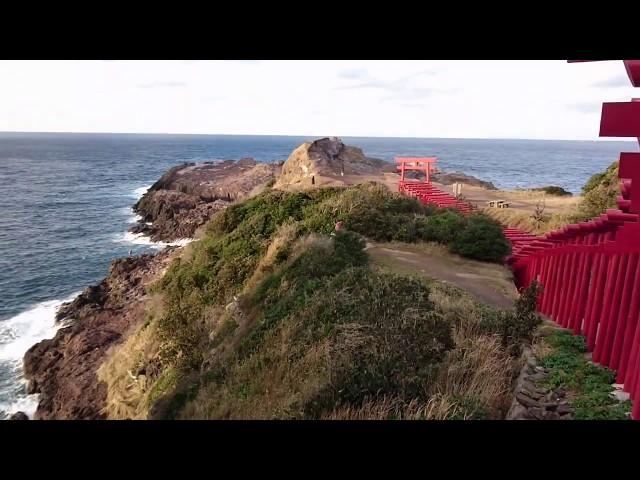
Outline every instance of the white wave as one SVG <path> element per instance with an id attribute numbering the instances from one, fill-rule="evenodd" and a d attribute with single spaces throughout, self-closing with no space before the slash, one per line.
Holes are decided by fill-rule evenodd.
<path id="1" fill-rule="evenodd" d="M 0 322 L 0 361 L 3 365 L 3 369 L 12 373 L 12 382 L 17 386 L 26 384 L 22 369 L 22 359 L 27 350 L 35 344 L 45 339 L 52 338 L 61 325 L 56 323 L 55 314 L 58 308 L 65 302 L 72 300 L 82 292 L 77 292 L 64 299 L 59 299 L 42 302 L 11 318 Z M 16 388 L 13 393 L 6 392 L 9 401 L 0 402 L 0 409 L 9 414 L 19 411 L 23 411 L 31 417 L 34 413 L 38 403 L 37 395 L 27 395 L 24 388 Z"/>
<path id="2" fill-rule="evenodd" d="M 129 196 L 133 198 L 140 199 L 148 190 L 151 186 L 152 185 L 147 185 L 134 189 Z"/>
<path id="3" fill-rule="evenodd" d="M 15 400 L 8 402 L 0 402 L 0 411 L 4 412 L 9 416 L 20 411 L 26 414 L 29 418 L 33 418 L 37 409 L 39 398 L 39 394 L 28 395 L 24 394 L 15 397 Z"/>
<path id="4" fill-rule="evenodd" d="M 82 292 L 77 292 L 67 298 L 60 300 L 53 300 L 42 302 L 19 314 L 0 323 L 0 360 L 21 360 L 24 354 L 31 346 L 40 341 L 54 336 L 59 326 L 55 321 L 55 313 L 62 303 L 72 300 Z"/>
<path id="5" fill-rule="evenodd" d="M 133 213 L 132 213 L 130 217 L 129 219 L 128 217 L 127 223 L 132 224 L 137 223 L 143 220 L 143 217 L 140 215 Z M 149 224 L 150 226 L 150 223 L 146 223 Z"/>
<path id="6" fill-rule="evenodd" d="M 115 243 L 124 243 L 136 245 L 144 245 L 152 248 L 159 249 L 169 246 L 183 246 L 193 241 L 191 238 L 178 239 L 171 242 L 154 242 L 147 236 L 142 233 L 133 233 L 128 231 L 123 234 L 118 236 L 114 240 Z M 135 189 L 130 196 L 139 199 L 147 192 L 151 185 L 140 187 Z M 138 223 L 142 221 L 143 217 L 135 213 L 130 207 L 127 212 L 132 216 L 126 222 L 130 224 Z M 145 222 L 146 225 L 151 226 L 153 222 Z"/>
<path id="7" fill-rule="evenodd" d="M 117 237 L 114 241 L 117 243 L 126 243 L 138 245 L 145 245 L 154 248 L 160 249 L 169 246 L 184 246 L 195 240 L 193 238 L 187 238 L 179 239 L 169 242 L 154 242 L 147 236 L 141 233 L 126 232 L 121 236 Z"/>

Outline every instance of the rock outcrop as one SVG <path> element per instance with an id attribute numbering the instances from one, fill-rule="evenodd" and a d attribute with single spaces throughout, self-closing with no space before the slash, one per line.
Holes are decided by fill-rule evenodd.
<path id="1" fill-rule="evenodd" d="M 459 183 L 484 188 L 490 190 L 497 190 L 493 183 L 479 179 L 470 175 L 459 172 L 438 172 L 431 175 L 432 181 L 445 185 L 450 185 L 455 183 Z"/>
<path id="2" fill-rule="evenodd" d="M 231 202 L 245 198 L 274 180 L 281 166 L 274 163 L 259 163 L 249 157 L 238 161 L 208 162 L 199 164 L 187 163 L 171 168 L 151 187 L 135 205 L 134 210 L 143 218 L 130 230 L 134 233 L 141 233 L 150 237 L 152 241 L 172 241 L 183 238 L 191 238 L 199 227 L 208 221 L 214 213 L 228 206 Z"/>
<path id="3" fill-rule="evenodd" d="M 540 386 L 540 381 L 546 378 L 549 373 L 548 369 L 538 366 L 536 360 L 529 347 L 526 347 L 523 352 L 523 359 L 527 362 L 516 383 L 514 400 L 507 416 L 507 420 L 570 420 L 574 418 L 574 410 L 569 404 L 565 391 L 560 388 L 545 388 Z"/>
<path id="4" fill-rule="evenodd" d="M 66 325 L 58 330 L 54 338 L 42 341 L 30 348 L 24 356 L 24 367 L 29 393 L 40 393 L 38 408 L 35 415 L 35 419 L 103 419 L 101 411 L 106 402 L 106 385 L 98 381 L 96 373 L 110 347 L 120 342 L 131 326 L 138 324 L 144 320 L 145 314 L 146 286 L 159 277 L 168 265 L 177 249 L 169 247 L 155 255 L 144 255 L 119 259 L 112 262 L 108 275 L 100 284 L 86 288 L 82 294 L 60 308 L 56 317 Z"/>
<path id="5" fill-rule="evenodd" d="M 40 342 L 29 349 L 23 358 L 29 393 L 39 393 L 39 404 L 34 419 L 102 419 L 107 396 L 106 385 L 97 379 L 97 371 L 105 359 L 110 348 L 124 340 L 130 330 L 145 320 L 148 295 L 146 287 L 161 276 L 173 258 L 179 255 L 180 248 L 170 247 L 154 255 L 144 254 L 139 256 L 117 259 L 111 263 L 107 277 L 100 283 L 87 288 L 71 302 L 61 305 L 55 318 L 63 324 L 54 337 Z M 252 159 L 247 158 L 239 161 L 209 162 L 201 164 L 184 164 L 171 168 L 157 181 L 133 208 L 144 218 L 132 231 L 148 234 L 155 241 L 171 241 L 176 239 L 192 237 L 197 229 L 209 220 L 213 214 L 233 202 L 254 194 L 274 179 L 282 165 L 259 163 Z"/>
<path id="6" fill-rule="evenodd" d="M 9 419 L 10 420 L 29 420 L 29 418 L 24 412 L 20 411 L 18 411 L 10 416 Z"/>
<path id="7" fill-rule="evenodd" d="M 334 137 L 321 139 L 311 142 L 306 142 L 295 149 L 283 164 L 281 173 L 273 187 L 280 188 L 314 185 L 312 179 L 324 177 L 333 178 L 339 178 L 346 175 L 380 174 L 389 166 L 388 162 L 378 159 L 366 157 L 360 148 L 345 145 L 340 139 Z"/>

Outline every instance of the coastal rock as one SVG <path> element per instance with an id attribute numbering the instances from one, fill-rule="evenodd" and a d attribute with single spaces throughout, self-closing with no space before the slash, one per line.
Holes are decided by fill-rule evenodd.
<path id="1" fill-rule="evenodd" d="M 13 414 L 9 417 L 9 420 L 29 420 L 29 418 L 24 412 L 20 411 Z"/>
<path id="2" fill-rule="evenodd" d="M 152 241 L 172 241 L 185 238 L 192 238 L 197 230 L 203 225 L 218 211 L 226 207 L 234 201 L 243 199 L 257 192 L 275 178 L 280 169 L 280 163 L 260 163 L 251 158 L 244 158 L 238 161 L 229 160 L 219 162 L 187 163 L 171 168 L 156 182 L 151 187 L 135 205 L 133 210 L 143 218 L 130 230 L 134 233 L 140 233 L 150 236 Z"/>
<path id="3" fill-rule="evenodd" d="M 573 413 L 573 409 L 569 406 L 565 404 L 561 404 L 556 408 L 556 412 L 560 415 L 565 415 Z"/>
<path id="4" fill-rule="evenodd" d="M 346 175 L 365 175 L 380 174 L 386 169 L 390 168 L 388 162 L 378 159 L 366 157 L 360 148 L 345 145 L 339 138 L 332 137 L 319 139 L 312 142 L 305 142 L 293 151 L 287 160 L 283 164 L 281 173 L 276 182 L 275 188 L 284 188 L 294 186 L 312 186 L 312 178 L 325 177 L 331 179 L 339 179 Z"/>
<path id="5" fill-rule="evenodd" d="M 470 175 L 459 172 L 439 172 L 431 175 L 432 180 L 443 185 L 450 185 L 455 183 L 459 183 L 484 188 L 490 190 L 497 190 L 493 183 L 479 179 Z"/>
<path id="6" fill-rule="evenodd" d="M 519 403 L 524 406 L 528 408 L 532 407 L 536 407 L 539 405 L 537 401 L 522 392 L 520 392 L 516 394 L 516 398 Z"/>
<path id="7" fill-rule="evenodd" d="M 112 262 L 108 276 L 98 285 L 88 288 L 73 301 L 63 305 L 58 312 L 58 319 L 65 321 L 65 326 L 59 329 L 53 338 L 41 341 L 28 350 L 24 358 L 24 370 L 29 393 L 40 393 L 35 419 L 96 419 L 105 418 L 102 412 L 106 399 L 106 384 L 98 382 L 96 371 L 104 360 L 109 348 L 122 340 L 127 331 L 144 320 L 145 314 L 146 287 L 162 274 L 174 256 L 175 248 L 168 248 L 155 255 L 144 255 L 119 259 Z"/>

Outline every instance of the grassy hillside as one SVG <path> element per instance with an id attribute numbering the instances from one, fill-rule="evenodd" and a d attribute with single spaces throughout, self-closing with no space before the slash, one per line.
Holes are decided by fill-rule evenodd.
<path id="1" fill-rule="evenodd" d="M 507 406 L 513 362 L 521 342 L 529 336 L 537 320 L 530 302 L 521 302 L 515 311 L 501 312 L 479 305 L 458 289 L 390 272 L 369 264 L 363 236 L 378 240 L 407 242 L 436 241 L 467 257 L 498 262 L 509 250 L 499 226 L 483 214 L 466 218 L 455 212 L 427 209 L 414 200 L 396 194 L 375 183 L 345 188 L 330 188 L 298 193 L 269 191 L 215 215 L 201 240 L 190 247 L 154 288 L 157 300 L 149 310 L 149 320 L 116 349 L 98 373 L 108 388 L 107 414 L 114 418 L 501 418 Z M 335 221 L 343 221 L 347 231 L 333 233 Z"/>
<path id="2" fill-rule="evenodd" d="M 620 180 L 618 177 L 618 162 L 616 161 L 609 166 L 605 172 L 599 173 L 592 176 L 582 189 L 583 199 L 579 206 L 575 219 L 579 221 L 587 220 L 603 213 L 606 209 L 617 208 L 616 200 L 620 193 Z"/>
<path id="3" fill-rule="evenodd" d="M 545 201 L 540 202 L 541 211 L 537 212 L 529 212 L 516 209 L 502 209 L 488 208 L 484 210 L 491 217 L 504 224 L 535 234 L 542 234 L 566 226 L 567 224 L 587 221 L 599 215 L 608 209 L 617 208 L 617 198 L 620 194 L 620 180 L 618 176 L 618 161 L 609 166 L 605 172 L 594 174 L 587 182 L 582 190 L 582 196 L 577 204 L 572 201 L 570 196 L 563 197 L 568 199 L 565 207 L 557 199 L 546 201 L 546 206 L 553 205 L 554 209 L 545 208 Z M 551 190 L 547 189 L 548 194 L 563 196 L 561 192 L 555 191 L 555 187 L 551 187 Z"/>

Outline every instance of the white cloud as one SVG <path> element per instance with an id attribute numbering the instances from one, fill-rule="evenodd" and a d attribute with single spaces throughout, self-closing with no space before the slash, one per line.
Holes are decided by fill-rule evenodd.
<path id="1" fill-rule="evenodd" d="M 260 134 L 429 137 L 597 139 L 599 126 L 598 115 L 602 102 L 617 100 L 639 96 L 630 85 L 624 86 L 625 69 L 620 61 L 569 64 L 561 61 L 206 61 L 0 61 L 0 131 L 41 131 Z"/>
<path id="2" fill-rule="evenodd" d="M 186 82 L 176 81 L 159 81 L 157 82 L 153 82 L 139 85 L 140 88 L 179 88 L 188 86 Z"/>
<path id="3" fill-rule="evenodd" d="M 621 73 L 603 80 L 598 81 L 593 84 L 594 87 L 628 87 L 631 85 L 629 77 L 625 74 Z"/>
<path id="4" fill-rule="evenodd" d="M 592 102 L 587 103 L 576 103 L 567 105 L 568 108 L 579 112 L 588 114 L 593 113 L 600 113 L 602 108 L 601 104 Z"/>

